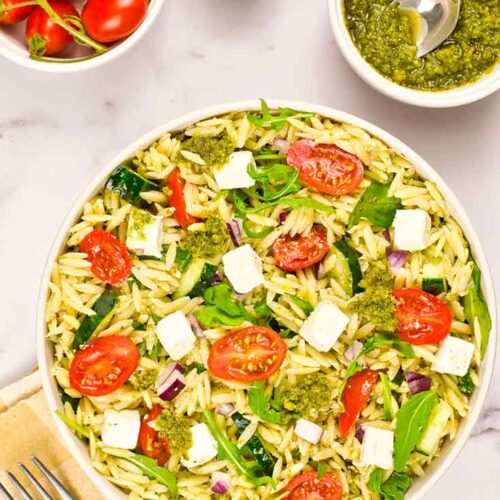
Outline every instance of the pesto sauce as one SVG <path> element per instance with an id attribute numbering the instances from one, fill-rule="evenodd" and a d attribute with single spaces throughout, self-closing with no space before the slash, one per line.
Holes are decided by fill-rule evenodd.
<path id="1" fill-rule="evenodd" d="M 196 154 L 200 156 L 208 166 L 217 167 L 221 167 L 227 160 L 230 154 L 234 152 L 235 146 L 230 137 L 225 134 L 219 137 L 203 136 L 194 136 L 188 139 L 181 144 L 181 150 L 188 151 Z M 181 164 L 189 163 L 183 155 L 179 153 L 177 156 L 176 161 Z"/>
<path id="2" fill-rule="evenodd" d="M 358 313 L 364 320 L 372 322 L 375 326 L 376 330 L 388 332 L 394 332 L 396 328 L 397 324 L 395 313 L 395 301 L 392 295 L 393 283 L 393 278 L 388 267 L 387 259 L 371 262 L 360 283 L 360 285 L 365 291 L 354 298 L 350 305 L 351 310 Z"/>
<path id="3" fill-rule="evenodd" d="M 400 9 L 397 3 L 392 0 L 345 0 L 344 5 L 347 27 L 357 48 L 366 61 L 384 76 L 400 85 L 420 90 L 445 90 L 464 85 L 476 80 L 482 75 L 493 69 L 498 61 L 500 50 L 500 0 L 462 0 L 459 21 L 453 33 L 435 50 L 420 58 L 416 57 L 414 18 Z"/>
<path id="4" fill-rule="evenodd" d="M 130 383 L 136 391 L 143 391 L 149 389 L 155 382 L 157 378 L 158 374 L 158 370 L 154 369 L 144 370 L 134 373 L 130 379 Z"/>
<path id="5" fill-rule="evenodd" d="M 181 455 L 188 451 L 192 444 L 192 432 L 191 432 L 189 419 L 183 415 L 176 415 L 165 409 L 155 420 L 155 427 L 161 437 L 167 438 L 170 450 Z"/>
<path id="6" fill-rule="evenodd" d="M 181 240 L 180 245 L 181 249 L 190 251 L 193 257 L 205 258 L 209 259 L 224 252 L 229 240 L 229 236 L 226 225 L 220 218 L 210 217 L 205 220 L 205 228 L 202 230 L 188 232 L 186 236 Z"/>

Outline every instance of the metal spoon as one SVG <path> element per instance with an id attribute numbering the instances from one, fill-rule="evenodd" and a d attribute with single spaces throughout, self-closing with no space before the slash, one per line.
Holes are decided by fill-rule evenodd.
<path id="1" fill-rule="evenodd" d="M 453 31 L 458 21 L 461 3 L 461 0 L 397 0 L 402 9 L 415 12 L 418 16 L 420 25 L 416 42 L 417 48 L 417 57 L 421 57 L 439 46 Z"/>

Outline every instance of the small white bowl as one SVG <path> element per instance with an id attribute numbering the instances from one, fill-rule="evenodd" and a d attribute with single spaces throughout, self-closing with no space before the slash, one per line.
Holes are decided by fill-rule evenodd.
<path id="1" fill-rule="evenodd" d="M 329 0 L 330 19 L 335 39 L 345 59 L 357 74 L 366 82 L 380 92 L 399 101 L 418 106 L 436 108 L 454 107 L 470 103 L 481 99 L 491 94 L 500 88 L 500 63 L 495 68 L 475 82 L 454 89 L 443 91 L 423 91 L 410 89 L 399 85 L 386 78 L 379 73 L 361 56 L 354 43 L 345 22 L 343 5 L 345 0 Z"/>
<path id="2" fill-rule="evenodd" d="M 452 464 L 468 438 L 481 411 L 492 375 L 496 345 L 496 306 L 491 275 L 478 238 L 464 210 L 451 190 L 437 172 L 409 147 L 390 134 L 368 122 L 346 113 L 323 106 L 302 102 L 269 100 L 270 109 L 286 107 L 303 111 L 317 113 L 338 122 L 348 123 L 361 128 L 380 139 L 414 165 L 421 176 L 436 184 L 447 202 L 452 216 L 457 220 L 470 244 L 470 251 L 482 272 L 481 286 L 491 314 L 492 328 L 487 352 L 479 371 L 479 384 L 470 402 L 470 412 L 462 422 L 454 440 L 446 444 L 439 457 L 435 459 L 423 478 L 415 480 L 405 500 L 419 500 L 425 495 Z M 86 188 L 67 215 L 50 250 L 42 279 L 38 300 L 36 326 L 37 332 L 37 356 L 44 389 L 48 405 L 62 439 L 79 464 L 107 500 L 126 499 L 124 493 L 110 483 L 94 469 L 89 458 L 88 446 L 81 442 L 54 414 L 54 410 L 62 410 L 62 405 L 52 371 L 53 357 L 53 346 L 46 338 L 45 312 L 53 263 L 64 249 L 68 231 L 80 215 L 86 202 L 102 188 L 107 178 L 117 165 L 130 158 L 166 133 L 182 130 L 193 123 L 229 112 L 260 110 L 260 102 L 255 100 L 220 105 L 199 110 L 177 118 L 151 131 L 123 150 L 106 165 Z M 469 496 L 473 497 L 472 489 Z"/>
<path id="3" fill-rule="evenodd" d="M 17 25 L 0 25 L 0 54 L 14 62 L 21 65 L 34 70 L 58 73 L 71 73 L 95 68 L 119 57 L 131 48 L 146 32 L 151 26 L 160 11 L 165 0 L 150 0 L 147 16 L 137 30 L 128 37 L 111 48 L 106 52 L 99 56 L 78 62 L 71 63 L 38 61 L 30 58 L 29 53 L 24 37 L 24 27 L 25 23 L 22 23 L 22 29 Z M 76 54 L 80 53 L 79 47 L 75 46 L 74 50 Z M 81 6 L 76 3 L 77 9 Z"/>

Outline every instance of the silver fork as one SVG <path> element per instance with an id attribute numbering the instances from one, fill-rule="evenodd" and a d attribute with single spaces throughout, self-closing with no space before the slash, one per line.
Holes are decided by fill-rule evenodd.
<path id="1" fill-rule="evenodd" d="M 61 483 L 47 468 L 36 456 L 31 457 L 31 459 L 47 479 L 62 500 L 75 500 Z M 55 500 L 46 490 L 27 468 L 21 463 L 19 464 L 20 469 L 32 484 L 43 500 Z M 11 472 L 7 471 L 7 476 L 21 496 L 22 500 L 33 500 L 33 498 L 26 490 L 15 476 Z M 5 487 L 5 486 L 0 483 L 0 491 L 6 500 L 15 500 Z"/>

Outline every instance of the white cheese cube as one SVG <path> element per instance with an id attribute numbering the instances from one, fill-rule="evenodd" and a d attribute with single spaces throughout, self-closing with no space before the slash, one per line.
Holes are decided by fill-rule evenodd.
<path id="1" fill-rule="evenodd" d="M 110 447 L 125 449 L 135 449 L 137 445 L 141 422 L 139 410 L 126 410 L 118 411 L 109 409 L 104 411 L 104 415 L 101 433 L 101 438 L 104 444 Z"/>
<path id="2" fill-rule="evenodd" d="M 329 351 L 334 345 L 346 327 L 349 321 L 349 317 L 344 314 L 332 301 L 326 300 L 319 303 L 311 314 L 304 322 L 298 333 L 313 347 L 317 350 L 323 352 Z"/>
<path id="3" fill-rule="evenodd" d="M 442 343 L 434 361 L 432 365 L 432 369 L 437 372 L 460 376 L 460 377 L 465 376 L 469 368 L 474 352 L 474 344 L 456 337 L 448 336 Z"/>
<path id="4" fill-rule="evenodd" d="M 264 283 L 264 276 L 263 276 L 261 259 L 248 243 L 242 246 L 228 252 L 222 257 L 224 272 L 231 284 L 233 288 L 236 292 L 241 294 L 248 293 L 256 287 Z"/>
<path id="5" fill-rule="evenodd" d="M 126 246 L 138 255 L 154 256 L 160 258 L 162 254 L 163 231 L 162 224 L 162 217 L 153 215 L 147 211 L 133 207 L 130 212 L 127 231 Z"/>
<path id="6" fill-rule="evenodd" d="M 397 210 L 393 224 L 394 226 L 394 244 L 397 249 L 408 251 L 416 251 L 425 249 L 429 245 L 431 228 L 431 219 L 429 215 L 425 210 L 419 209 L 408 209 L 406 210 Z"/>
<path id="7" fill-rule="evenodd" d="M 199 423 L 191 426 L 192 440 L 192 444 L 190 448 L 187 452 L 187 459 L 181 457 L 181 462 L 185 467 L 190 468 L 204 464 L 217 456 L 218 452 L 218 447 L 217 442 L 212 435 L 208 427 L 205 423 Z"/>
<path id="8" fill-rule="evenodd" d="M 190 323 L 182 311 L 176 311 L 160 320 L 156 326 L 156 333 L 162 345 L 173 360 L 179 360 L 190 352 L 195 347 L 196 338 L 192 330 Z"/>
<path id="9" fill-rule="evenodd" d="M 255 161 L 251 152 L 249 151 L 238 151 L 231 154 L 227 162 L 219 169 L 214 169 L 214 176 L 219 189 L 226 189 L 247 188 L 255 185 L 255 181 L 248 173 L 248 165 L 251 164 L 255 166 Z"/>
<path id="10" fill-rule="evenodd" d="M 296 421 L 296 424 L 294 430 L 295 434 L 302 439 L 310 443 L 315 444 L 319 443 L 323 434 L 323 428 L 316 424 L 306 419 L 301 418 Z"/>
<path id="11" fill-rule="evenodd" d="M 363 426 L 364 434 L 362 444 L 362 449 L 361 466 L 367 466 L 374 465 L 383 469 L 389 469 L 393 468 L 394 431 L 381 429 L 370 426 Z"/>

